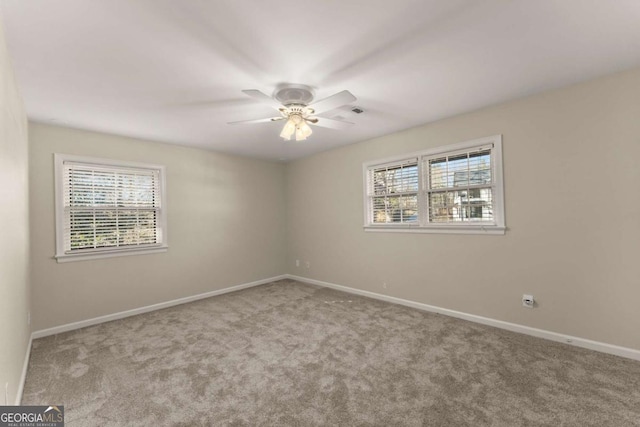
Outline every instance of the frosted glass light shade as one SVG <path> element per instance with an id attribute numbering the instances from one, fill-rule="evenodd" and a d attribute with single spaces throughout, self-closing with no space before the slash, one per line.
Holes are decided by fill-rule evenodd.
<path id="1" fill-rule="evenodd" d="M 294 122 L 290 119 L 288 119 L 280 135 L 282 138 L 286 140 L 290 140 L 292 135 L 296 132 L 296 126 Z"/>
<path id="2" fill-rule="evenodd" d="M 301 134 L 304 135 L 304 139 L 305 139 L 311 135 L 313 131 L 306 121 L 305 121 L 300 125 L 298 126 L 299 130 L 303 133 Z"/>

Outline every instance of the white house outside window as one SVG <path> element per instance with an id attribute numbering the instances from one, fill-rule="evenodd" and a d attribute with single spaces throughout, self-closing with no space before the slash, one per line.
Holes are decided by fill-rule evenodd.
<path id="1" fill-rule="evenodd" d="M 164 190 L 164 166 L 55 154 L 56 203 L 56 236 L 57 240 L 56 255 L 58 262 L 83 259 L 166 251 L 166 212 Z"/>
<path id="2" fill-rule="evenodd" d="M 505 229 L 502 172 L 501 136 L 498 135 L 403 156 L 364 164 L 365 196 L 365 231 L 383 231 L 449 233 L 475 233 L 504 234 Z"/>

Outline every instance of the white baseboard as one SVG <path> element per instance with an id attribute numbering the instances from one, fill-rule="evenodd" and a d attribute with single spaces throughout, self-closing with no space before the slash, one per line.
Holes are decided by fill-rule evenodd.
<path id="1" fill-rule="evenodd" d="M 480 316 L 452 310 L 408 300 L 349 287 L 289 274 L 286 278 L 321 286 L 398 304 L 422 310 L 441 314 L 469 321 L 549 340 L 563 343 L 596 351 L 615 355 L 640 361 L 640 350 L 618 346 L 554 332 Z"/>
<path id="2" fill-rule="evenodd" d="M 273 277 L 217 290 L 156 304 L 89 319 L 62 325 L 46 329 L 33 332 L 32 337 L 34 339 L 40 338 L 82 328 L 106 322 L 120 319 L 144 313 L 166 308 L 191 302 L 243 289 L 252 287 L 287 278 L 287 274 Z"/>
<path id="3" fill-rule="evenodd" d="M 23 393 L 25 383 L 32 345 L 33 337 L 33 332 L 30 336 L 24 359 L 22 372 L 20 378 L 17 392 L 15 402 L 16 407 L 21 404 Z"/>

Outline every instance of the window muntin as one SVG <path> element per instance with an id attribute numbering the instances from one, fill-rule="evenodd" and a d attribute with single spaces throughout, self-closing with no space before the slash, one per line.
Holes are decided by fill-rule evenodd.
<path id="1" fill-rule="evenodd" d="M 365 163 L 365 229 L 369 231 L 463 232 L 475 232 L 504 234 L 501 146 L 501 136 L 499 135 L 430 150 L 380 162 Z"/>
<path id="2" fill-rule="evenodd" d="M 166 226 L 163 190 L 163 178 L 164 168 L 161 166 L 83 158 L 76 156 L 56 155 L 56 178 L 57 258 L 93 255 L 95 257 L 100 255 L 155 250 L 166 247 Z"/>

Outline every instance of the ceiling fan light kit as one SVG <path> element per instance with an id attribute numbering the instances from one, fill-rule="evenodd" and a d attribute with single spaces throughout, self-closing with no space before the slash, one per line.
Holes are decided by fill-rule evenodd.
<path id="1" fill-rule="evenodd" d="M 290 114 L 286 123 L 280 135 L 284 140 L 290 140 L 292 135 L 295 133 L 295 137 L 296 141 L 306 140 L 305 139 L 312 134 L 312 130 L 303 117 L 299 114 Z"/>
<path id="2" fill-rule="evenodd" d="M 292 135 L 295 133 L 295 140 L 298 141 L 304 140 L 312 134 L 312 130 L 306 121 L 313 123 L 316 121 L 311 116 L 315 110 L 300 104 L 290 104 L 289 106 L 281 108 L 280 111 L 282 115 L 287 121 L 280 135 L 284 140 L 290 140 Z"/>
<path id="3" fill-rule="evenodd" d="M 354 124 L 349 122 L 321 117 L 315 115 L 341 107 L 356 100 L 355 96 L 345 90 L 310 105 L 314 98 L 314 93 L 311 87 L 299 84 L 283 84 L 278 86 L 271 97 L 258 90 L 243 90 L 245 94 L 271 106 L 279 111 L 281 117 L 233 122 L 228 124 L 241 124 L 258 123 L 287 120 L 280 134 L 283 139 L 288 140 L 295 135 L 295 141 L 306 140 L 313 132 L 309 124 L 336 129 L 343 129 Z"/>

